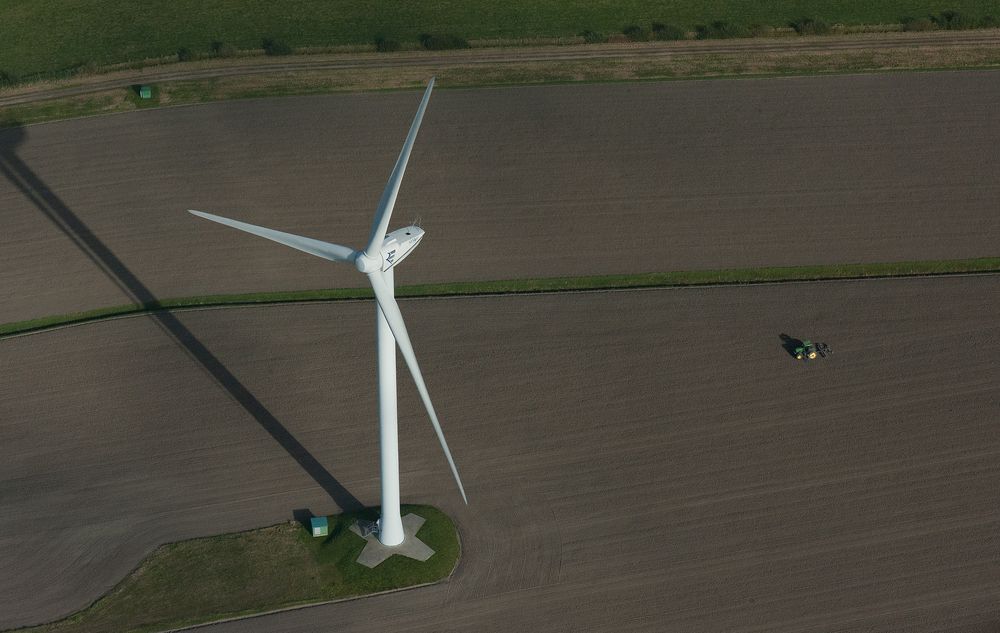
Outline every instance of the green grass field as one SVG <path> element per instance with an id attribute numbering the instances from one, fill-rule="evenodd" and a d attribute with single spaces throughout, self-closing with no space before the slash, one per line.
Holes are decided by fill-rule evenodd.
<path id="1" fill-rule="evenodd" d="M 457 563 L 461 547 L 452 520 L 431 506 L 402 506 L 403 515 L 413 511 L 427 520 L 417 535 L 437 551 L 426 563 L 394 555 L 374 569 L 367 569 L 355 561 L 366 543 L 348 529 L 361 516 L 370 520 L 378 518 L 376 508 L 330 517 L 330 537 L 314 538 L 299 524 L 283 524 L 239 533 L 189 540 L 161 546 L 111 592 L 87 608 L 61 621 L 19 630 L 24 633 L 104 633 L 110 631 L 137 633 L 157 631 L 270 610 L 361 595 L 431 583 L 449 576 Z"/>
<path id="2" fill-rule="evenodd" d="M 897 23 L 905 16 L 921 17 L 952 9 L 977 20 L 989 15 L 1000 18 L 998 0 L 764 0 L 757 2 L 741 0 L 515 0 L 504 2 L 437 0 L 388 1 L 301 0 L 293 5 L 262 0 L 218 0 L 210 3 L 193 0 L 6 0 L 0 3 L 3 44 L 0 48 L 0 71 L 19 78 L 39 73 L 55 74 L 68 69 L 173 55 L 183 46 L 196 53 L 208 53 L 212 41 L 221 41 L 240 49 L 258 48 L 264 37 L 276 38 L 294 47 L 322 47 L 350 44 L 371 44 L 377 34 L 405 42 L 417 40 L 419 33 L 454 33 L 471 39 L 575 36 L 585 30 L 615 33 L 631 22 L 647 26 L 654 20 L 688 28 L 718 20 L 748 25 L 786 26 L 789 21 L 806 16 L 820 18 L 830 23 L 857 24 Z"/>

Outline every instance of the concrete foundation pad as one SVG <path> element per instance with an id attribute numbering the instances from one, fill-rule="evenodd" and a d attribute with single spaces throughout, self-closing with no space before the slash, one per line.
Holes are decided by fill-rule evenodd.
<path id="1" fill-rule="evenodd" d="M 357 562 L 369 568 L 373 568 L 382 563 L 391 556 L 396 554 L 415 559 L 422 562 L 427 560 L 436 552 L 415 536 L 417 532 L 426 520 L 422 517 L 412 513 L 401 518 L 404 531 L 404 541 L 396 546 L 386 546 L 379 541 L 376 534 L 363 535 L 361 529 L 356 523 L 351 526 L 350 530 L 368 542 L 359 556 Z"/>

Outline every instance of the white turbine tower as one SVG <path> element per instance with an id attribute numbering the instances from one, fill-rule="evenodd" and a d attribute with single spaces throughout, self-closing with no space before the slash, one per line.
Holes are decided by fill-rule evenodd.
<path id="1" fill-rule="evenodd" d="M 388 546 L 399 545 L 404 539 L 400 508 L 395 345 L 399 347 L 422 399 L 463 499 L 467 503 L 465 492 L 423 379 L 400 311 L 394 296 L 393 268 L 409 255 L 422 239 L 424 231 L 415 225 L 386 233 L 405 168 L 434 85 L 433 77 L 427 87 L 402 149 L 378 205 L 366 248 L 359 251 L 343 246 L 249 224 L 194 210 L 190 213 L 291 247 L 331 261 L 353 263 L 359 271 L 367 275 L 376 297 L 378 388 L 380 431 L 381 479 L 382 506 L 378 529 L 379 542 Z"/>

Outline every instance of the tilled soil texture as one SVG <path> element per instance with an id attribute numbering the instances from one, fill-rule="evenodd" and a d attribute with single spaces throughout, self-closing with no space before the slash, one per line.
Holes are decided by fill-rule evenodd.
<path id="1" fill-rule="evenodd" d="M 397 274 L 399 284 L 739 267 L 960 258 L 995 256 L 1000 224 L 1000 72 L 941 73 L 566 86 L 438 91 L 433 95 L 402 186 L 392 226 L 420 220 L 428 236 Z M 239 101 L 24 127 L 0 133 L 0 201 L 5 219 L 0 259 L 0 285 L 5 291 L 0 323 L 159 298 L 241 292 L 363 286 L 366 281 L 356 272 L 187 215 L 191 207 L 357 247 L 367 238 L 372 215 L 419 100 L 419 92 L 403 92 Z"/>
<path id="2" fill-rule="evenodd" d="M 410 380 L 400 366 L 401 456 L 404 500 L 437 504 L 458 520 L 465 553 L 455 578 L 435 587 L 218 626 L 217 631 L 303 632 L 331 626 L 353 631 L 918 631 L 988 631 L 1000 620 L 1000 493 L 1000 371 L 995 352 L 1000 341 L 1000 277 L 968 277 L 401 301 L 422 367 L 468 492 L 470 505 L 463 506 Z M 14 626 L 61 616 L 97 598 L 160 542 L 286 521 L 297 508 L 330 513 L 342 505 L 378 503 L 377 431 L 374 390 L 373 307 L 370 302 L 205 310 L 106 321 L 0 341 L 6 367 L 0 393 L 0 626 Z M 780 335 L 829 343 L 834 355 L 804 364 L 790 356 Z"/>

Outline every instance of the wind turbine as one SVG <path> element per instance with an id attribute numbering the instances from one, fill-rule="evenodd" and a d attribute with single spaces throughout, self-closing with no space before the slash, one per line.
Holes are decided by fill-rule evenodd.
<path id="1" fill-rule="evenodd" d="M 400 510 L 395 345 L 399 347 L 425 406 L 464 502 L 468 503 L 463 486 L 420 371 L 404 321 L 394 296 L 393 269 L 411 253 L 423 238 L 424 231 L 413 224 L 387 234 L 387 229 L 407 163 L 434 85 L 433 77 L 427 87 L 401 151 L 377 207 L 367 245 L 361 250 L 270 229 L 194 210 L 188 210 L 194 215 L 274 241 L 315 256 L 336 262 L 353 263 L 358 271 L 367 275 L 376 299 L 378 385 L 382 503 L 378 531 L 379 542 L 388 546 L 399 545 L 405 539 Z"/>

